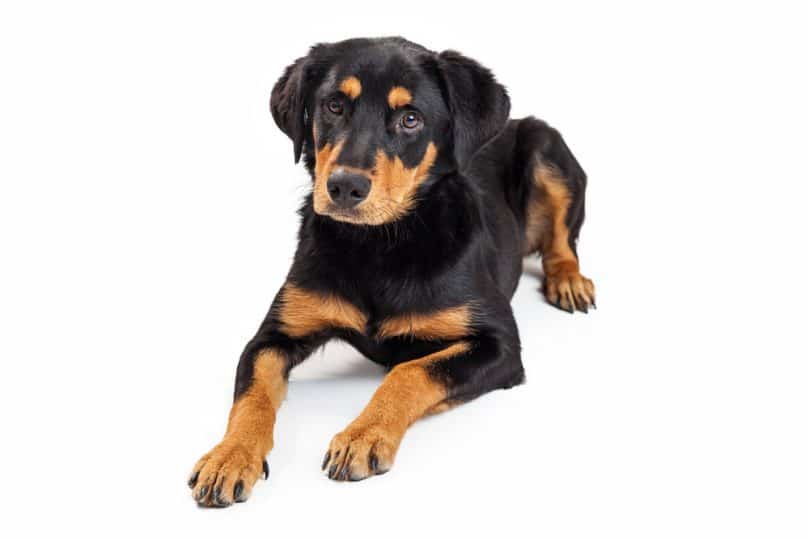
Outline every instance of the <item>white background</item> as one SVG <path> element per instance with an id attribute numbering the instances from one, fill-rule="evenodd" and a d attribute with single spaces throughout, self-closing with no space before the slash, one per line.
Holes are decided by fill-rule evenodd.
<path id="1" fill-rule="evenodd" d="M 807 94 L 806 15 L 773 3 L 686 6 L 504 2 L 334 2 L 235 3 L 179 2 L 3 2 L 0 13 L 0 344 L 2 417 L 0 535 L 10 538 L 75 533 L 85 537 L 280 538 L 427 538 L 469 536 L 568 538 L 808 538 L 809 458 L 806 325 Z M 513 303 L 523 340 L 528 383 L 419 423 L 407 434 L 391 473 L 360 483 L 331 483 L 317 469 L 328 443 L 361 409 L 384 374 L 349 349 L 329 345 L 294 376 L 278 421 L 269 482 L 259 482 L 249 503 L 222 510 L 198 510 L 184 483 L 192 465 L 223 434 L 238 356 L 281 284 L 294 251 L 298 203 L 309 187 L 305 172 L 292 164 L 292 144 L 275 128 L 268 111 L 269 90 L 284 68 L 315 42 L 398 33 L 437 50 L 455 48 L 491 67 L 510 90 L 514 117 L 535 114 L 559 128 L 588 174 L 587 214 L 579 249 L 583 270 L 597 285 L 599 311 L 571 316 L 543 303 L 535 276 L 525 275 Z"/>

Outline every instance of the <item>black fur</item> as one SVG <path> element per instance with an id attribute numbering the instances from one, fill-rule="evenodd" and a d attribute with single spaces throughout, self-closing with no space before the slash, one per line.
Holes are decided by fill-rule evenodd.
<path id="1" fill-rule="evenodd" d="M 558 133 L 537 119 L 508 120 L 510 104 L 505 88 L 483 66 L 455 52 L 435 53 L 401 38 L 361 39 L 314 46 L 308 55 L 289 66 L 273 89 L 270 108 L 277 124 L 293 141 L 296 163 L 302 154 L 308 171 L 314 175 L 316 150 L 312 130 L 317 122 L 319 143 L 335 140 L 338 125 L 323 116 L 321 102 L 333 93 L 334 80 L 358 72 L 419 89 L 419 108 L 430 121 L 422 134 L 404 142 L 376 126 L 373 111 L 357 112 L 353 121 L 374 136 L 360 145 L 349 138 L 343 153 L 357 167 L 369 167 L 367 147 L 383 149 L 387 155 L 397 155 L 407 167 L 418 163 L 427 142 L 434 142 L 439 152 L 428 179 L 419 188 L 416 206 L 398 220 L 374 227 L 341 222 L 314 212 L 311 194 L 302 204 L 299 244 L 287 279 L 303 289 L 337 294 L 369 315 L 369 328 L 365 334 L 335 329 L 297 340 L 283 334 L 278 316 L 278 299 L 240 359 L 235 394 L 237 398 L 250 384 L 256 351 L 273 346 L 287 353 L 291 368 L 329 339 L 345 339 L 370 359 L 390 367 L 440 349 L 447 344 L 399 338 L 384 340 L 374 339 L 374 328 L 383 318 L 406 313 L 426 313 L 471 302 L 475 307 L 475 318 L 470 329 L 473 348 L 465 354 L 440 361 L 430 368 L 434 377 L 446 385 L 450 400 L 467 400 L 493 389 L 510 387 L 524 380 L 518 331 L 509 303 L 520 278 L 526 204 L 537 159 L 552 165 L 569 177 L 574 204 L 567 217 L 573 247 L 583 218 L 585 175 Z M 375 78 L 362 76 L 364 86 Z"/>

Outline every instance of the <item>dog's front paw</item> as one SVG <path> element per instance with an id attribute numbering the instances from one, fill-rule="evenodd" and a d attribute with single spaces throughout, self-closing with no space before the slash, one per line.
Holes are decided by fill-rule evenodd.
<path id="1" fill-rule="evenodd" d="M 265 479 L 268 473 L 267 465 L 262 456 L 248 450 L 244 445 L 223 441 L 200 459 L 194 467 L 187 483 L 192 490 L 192 497 L 202 506 L 224 507 L 229 506 L 234 502 L 243 502 L 247 500 L 256 481 L 263 472 Z"/>
<path id="2" fill-rule="evenodd" d="M 589 307 L 595 308 L 595 290 L 593 282 L 576 271 L 562 271 L 546 275 L 544 283 L 544 293 L 548 302 L 559 308 L 572 313 L 577 309 L 587 314 Z"/>
<path id="3" fill-rule="evenodd" d="M 355 481 L 364 479 L 377 474 L 383 474 L 391 468 L 402 436 L 391 432 L 378 425 L 360 426 L 351 425 L 333 438 L 322 464 L 322 469 L 327 472 L 329 478 L 340 481 L 346 480 Z"/>

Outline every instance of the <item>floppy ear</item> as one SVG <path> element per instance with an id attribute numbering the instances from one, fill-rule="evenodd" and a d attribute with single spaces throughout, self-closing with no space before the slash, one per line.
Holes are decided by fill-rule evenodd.
<path id="1" fill-rule="evenodd" d="M 453 123 L 454 156 L 459 169 L 463 169 L 475 152 L 504 128 L 509 117 L 510 101 L 505 88 L 497 82 L 490 71 L 475 61 L 455 51 L 449 50 L 439 54 L 438 60 Z"/>
<path id="2" fill-rule="evenodd" d="M 298 59 L 291 65 L 287 67 L 283 74 L 274 86 L 271 94 L 270 105 L 272 115 L 277 125 L 293 142 L 295 164 L 300 160 L 305 134 L 307 121 L 305 108 L 306 100 L 306 77 L 305 73 L 308 57 L 303 57 Z"/>

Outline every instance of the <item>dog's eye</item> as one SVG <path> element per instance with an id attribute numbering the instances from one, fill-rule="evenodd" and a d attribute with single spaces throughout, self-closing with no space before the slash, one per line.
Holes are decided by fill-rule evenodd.
<path id="1" fill-rule="evenodd" d="M 404 129 L 412 131 L 416 129 L 421 126 L 422 121 L 421 117 L 417 112 L 413 111 L 408 111 L 402 116 L 401 120 L 401 124 Z"/>
<path id="2" fill-rule="evenodd" d="M 343 112 L 343 105 L 341 101 L 335 98 L 333 98 L 327 101 L 327 108 L 332 114 L 337 115 L 341 115 Z"/>

